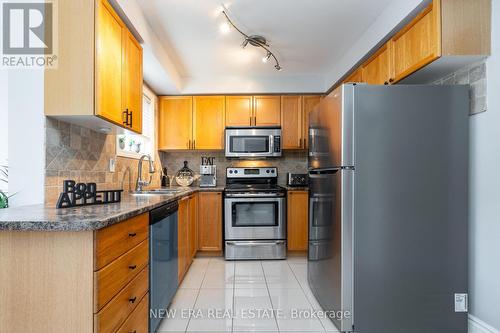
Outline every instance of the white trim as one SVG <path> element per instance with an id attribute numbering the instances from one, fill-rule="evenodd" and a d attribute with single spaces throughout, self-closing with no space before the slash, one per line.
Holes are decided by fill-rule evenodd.
<path id="1" fill-rule="evenodd" d="M 470 314 L 468 316 L 468 332 L 471 333 L 500 333 L 500 331 L 489 325 L 478 318 Z"/>

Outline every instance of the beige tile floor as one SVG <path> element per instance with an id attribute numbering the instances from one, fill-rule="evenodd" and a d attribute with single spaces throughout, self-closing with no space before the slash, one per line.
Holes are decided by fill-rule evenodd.
<path id="1" fill-rule="evenodd" d="M 170 307 L 170 317 L 163 320 L 157 332 L 339 332 L 329 319 L 307 318 L 292 318 L 293 309 L 304 310 L 309 313 L 320 308 L 307 283 L 307 262 L 305 257 L 292 257 L 286 260 L 274 261 L 226 261 L 222 258 L 195 258 Z"/>

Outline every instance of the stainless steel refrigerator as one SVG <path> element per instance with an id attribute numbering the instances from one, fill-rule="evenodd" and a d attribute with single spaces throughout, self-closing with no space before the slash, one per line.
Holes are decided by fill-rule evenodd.
<path id="1" fill-rule="evenodd" d="M 339 88 L 323 99 L 318 108 L 310 114 L 309 133 L 309 175 L 310 179 L 308 277 L 310 287 L 323 309 L 341 332 L 380 333 L 467 332 L 467 303 L 468 135 L 469 95 L 468 86 L 376 86 L 347 84 Z"/>

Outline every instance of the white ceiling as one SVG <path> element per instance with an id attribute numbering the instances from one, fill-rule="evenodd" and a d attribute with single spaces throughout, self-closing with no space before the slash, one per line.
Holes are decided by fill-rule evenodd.
<path id="1" fill-rule="evenodd" d="M 230 0 L 224 3 L 232 20 L 247 34 L 259 34 L 266 37 L 284 69 L 280 72 L 275 71 L 273 61 L 265 64 L 261 61 L 265 51 L 249 46 L 245 49 L 241 48 L 242 37 L 233 29 L 227 34 L 222 34 L 218 28 L 224 20 L 220 12 L 221 0 L 142 0 L 140 5 L 150 26 L 171 57 L 183 82 L 182 93 L 274 92 L 299 90 L 323 92 L 334 82 L 325 82 L 325 76 L 351 47 L 367 30 L 390 4 L 391 0 Z M 307 82 L 307 88 L 302 88 L 301 82 Z"/>

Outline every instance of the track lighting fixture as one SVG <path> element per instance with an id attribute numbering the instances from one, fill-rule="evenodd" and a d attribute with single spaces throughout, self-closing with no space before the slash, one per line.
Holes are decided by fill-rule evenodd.
<path id="1" fill-rule="evenodd" d="M 220 27 L 221 32 L 226 33 L 230 31 L 231 26 L 244 37 L 241 47 L 244 48 L 249 44 L 253 46 L 262 48 L 266 51 L 266 55 L 262 59 L 263 63 L 267 63 L 271 57 L 275 60 L 275 64 L 274 68 L 278 71 L 281 71 L 282 69 L 277 58 L 274 54 L 269 48 L 269 45 L 265 37 L 258 35 L 252 35 L 250 36 L 246 34 L 235 25 L 228 16 L 227 9 L 222 5 L 222 13 L 226 20 Z"/>

